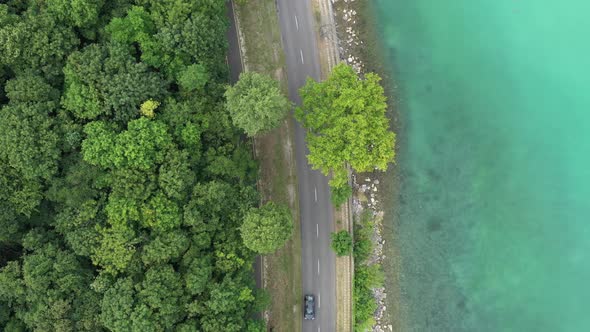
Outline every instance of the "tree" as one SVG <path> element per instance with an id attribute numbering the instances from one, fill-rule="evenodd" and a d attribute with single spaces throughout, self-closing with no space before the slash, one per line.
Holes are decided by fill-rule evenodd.
<path id="1" fill-rule="evenodd" d="M 105 45 L 90 44 L 81 51 L 76 51 L 69 56 L 67 63 L 63 70 L 65 75 L 65 89 L 62 101 L 64 108 L 72 113 L 78 119 L 91 120 L 107 116 L 124 123 L 138 116 L 140 105 L 148 99 L 158 99 L 163 95 L 165 83 L 158 74 L 152 71 L 143 63 L 137 63 L 129 52 L 129 47 L 119 43 L 112 43 Z"/>
<path id="2" fill-rule="evenodd" d="M 184 319 L 182 308 L 185 300 L 182 289 L 179 274 L 169 265 L 162 265 L 147 269 L 142 282 L 136 283 L 130 278 L 120 278 L 110 287 L 106 291 L 101 304 L 102 313 L 101 320 L 105 327 L 113 331 L 153 331 L 172 330 L 175 324 Z"/>
<path id="3" fill-rule="evenodd" d="M 97 294 L 89 288 L 92 275 L 83 265 L 73 253 L 61 249 L 53 244 L 46 244 L 24 257 L 22 265 L 14 261 L 0 271 L 0 290 L 0 300 L 8 301 L 16 318 L 23 322 L 32 330 L 47 331 L 51 330 L 60 331 L 95 331 L 97 327 L 97 309 L 95 304 L 98 299 Z"/>
<path id="4" fill-rule="evenodd" d="M 145 102 L 141 104 L 140 111 L 141 114 L 146 117 L 150 118 L 154 118 L 155 116 L 155 111 L 161 103 L 150 99 Z"/>
<path id="5" fill-rule="evenodd" d="M 229 111 L 234 125 L 241 128 L 250 136 L 254 136 L 258 134 L 267 132 L 279 125 L 288 112 L 290 107 L 290 103 L 280 90 L 278 82 L 267 76 L 253 72 L 247 72 L 241 74 L 237 83 L 233 86 L 228 88 L 225 94 L 227 101 L 227 108 Z"/>
<path id="6" fill-rule="evenodd" d="M 202 89 L 209 80 L 209 75 L 206 69 L 203 65 L 197 64 L 193 64 L 186 67 L 180 74 L 178 80 L 179 85 L 183 88 L 189 91 L 198 90 Z"/>
<path id="7" fill-rule="evenodd" d="M 271 253 L 283 246 L 286 241 L 291 237 L 293 228 L 293 222 L 291 213 L 288 207 L 270 202 L 259 208 L 253 208 L 245 215 L 243 224 L 240 229 L 242 238 L 246 246 L 252 250 L 259 253 Z"/>
<path id="8" fill-rule="evenodd" d="M 310 152 L 307 158 L 313 168 L 318 169 L 327 176 L 331 171 L 333 176 L 330 184 L 334 189 L 341 190 L 347 186 L 347 174 L 346 165 L 350 165 L 353 170 L 359 172 L 369 172 L 376 169 L 383 171 L 387 169 L 388 164 L 394 161 L 395 134 L 388 129 L 388 120 L 385 113 L 387 107 L 383 89 L 379 84 L 380 79 L 377 74 L 369 73 L 362 80 L 349 65 L 340 64 L 335 67 L 327 80 L 319 83 L 311 79 L 299 90 L 302 97 L 302 106 L 296 109 L 296 117 L 309 131 L 306 139 Z"/>
<path id="9" fill-rule="evenodd" d="M 331 246 L 338 256 L 346 256 L 351 254 L 353 247 L 353 242 L 352 238 L 348 232 L 344 230 L 335 233 L 331 233 Z"/>
<path id="10" fill-rule="evenodd" d="M 8 81 L 6 86 L 7 96 L 11 99 L 10 103 L 1 109 L 2 121 L 0 121 L 0 146 L 4 147 L 0 151 L 0 159 L 6 160 L 9 165 L 20 173 L 24 179 L 50 179 L 57 170 L 57 161 L 59 157 L 58 137 L 54 131 L 55 124 L 52 114 L 55 110 L 57 105 L 51 98 L 56 96 L 56 92 L 38 76 L 27 75 Z"/>
<path id="11" fill-rule="evenodd" d="M 131 263 L 137 250 L 137 244 L 139 241 L 135 236 L 134 231 L 124 227 L 114 227 L 110 228 L 98 228 L 101 237 L 99 245 L 93 248 L 92 261 L 95 265 L 104 269 L 107 273 L 116 274 L 125 271 Z"/>
<path id="12" fill-rule="evenodd" d="M 227 45 L 224 1 L 198 0 L 0 0 L 0 182 L 0 331 L 20 331 L 263 331 L 264 325 L 252 317 L 263 308 L 261 298 L 254 292 L 251 268 L 255 253 L 242 242 L 240 230 L 245 214 L 260 200 L 255 188 L 256 165 L 251 156 L 251 148 L 241 136 L 243 132 L 234 126 L 225 104 L 227 69 L 224 59 Z"/>
<path id="13" fill-rule="evenodd" d="M 0 62 L 10 68 L 14 73 L 21 74 L 32 71 L 41 73 L 51 80 L 58 80 L 62 73 L 63 63 L 68 54 L 79 44 L 79 40 L 71 27 L 58 24 L 56 19 L 47 13 L 36 15 L 24 15 L 20 17 L 16 15 L 6 14 L 4 5 L 0 5 L 0 50 Z"/>
<path id="14" fill-rule="evenodd" d="M 47 0 L 46 3 L 48 11 L 55 17 L 76 27 L 87 27 L 97 23 L 99 12 L 104 3 L 104 0 Z"/>
<path id="15" fill-rule="evenodd" d="M 120 134 L 116 134 L 113 127 L 102 121 L 92 122 L 86 125 L 84 130 L 87 136 L 82 145 L 84 160 L 91 164 L 101 166 L 107 168 L 118 168 L 127 167 L 142 170 L 148 170 L 154 167 L 155 165 L 163 162 L 168 148 L 171 147 L 172 142 L 165 125 L 158 121 L 153 121 L 145 117 L 128 122 L 128 129 Z"/>

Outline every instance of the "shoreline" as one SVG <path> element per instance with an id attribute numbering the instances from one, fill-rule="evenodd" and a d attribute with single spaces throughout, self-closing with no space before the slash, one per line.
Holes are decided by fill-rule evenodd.
<path id="1" fill-rule="evenodd" d="M 403 326 L 404 316 L 399 279 L 402 258 L 396 245 L 395 234 L 393 227 L 399 192 L 399 174 L 397 165 L 393 163 L 386 172 L 358 173 L 353 174 L 353 214 L 357 221 L 364 210 L 369 209 L 372 213 L 375 224 L 373 232 L 373 254 L 370 261 L 380 264 L 385 275 L 383 287 L 374 289 L 373 294 L 378 304 L 377 310 L 374 316 L 376 322 L 371 331 L 400 331 Z M 386 66 L 387 51 L 382 45 L 374 18 L 374 9 L 369 1 L 357 0 L 334 0 L 333 2 L 340 57 L 360 73 L 375 72 L 382 78 L 382 85 L 388 100 L 387 114 L 391 127 L 397 135 L 396 154 L 399 157 L 402 132 L 396 100 L 397 87 L 393 78 L 394 69 Z"/>

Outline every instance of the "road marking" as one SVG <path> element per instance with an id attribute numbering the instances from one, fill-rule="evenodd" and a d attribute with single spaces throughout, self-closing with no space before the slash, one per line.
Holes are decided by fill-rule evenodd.
<path id="1" fill-rule="evenodd" d="M 318 332 L 320 332 L 320 327 L 318 327 Z"/>
<path id="2" fill-rule="evenodd" d="M 303 64 L 304 64 L 304 60 L 302 51 L 300 48 L 301 62 Z"/>
<path id="3" fill-rule="evenodd" d="M 319 225 L 320 224 L 316 223 L 316 237 L 319 238 Z"/>
<path id="4" fill-rule="evenodd" d="M 296 27 L 297 30 L 299 30 L 298 20 L 296 15 L 294 15 Z"/>
<path id="5" fill-rule="evenodd" d="M 318 294 L 318 308 L 322 307 L 321 306 L 321 294 L 322 293 Z"/>
<path id="6" fill-rule="evenodd" d="M 314 187 L 314 190 L 315 200 L 317 203 L 317 187 Z"/>
<path id="7" fill-rule="evenodd" d="M 318 275 L 320 275 L 320 261 L 318 258 L 317 267 L 318 271 Z"/>

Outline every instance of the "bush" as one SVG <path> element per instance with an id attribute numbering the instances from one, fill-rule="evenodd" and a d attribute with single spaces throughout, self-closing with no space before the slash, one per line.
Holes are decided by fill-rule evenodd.
<path id="1" fill-rule="evenodd" d="M 371 242 L 372 223 L 367 219 L 369 214 L 365 213 L 362 217 L 361 224 L 355 224 L 354 233 L 354 249 L 353 254 L 356 263 L 364 262 L 370 255 L 372 251 L 372 240 Z"/>
<path id="2" fill-rule="evenodd" d="M 332 239 L 331 245 L 332 249 L 336 252 L 337 256 L 344 256 L 348 255 L 352 252 L 353 246 L 353 242 L 352 238 L 348 232 L 344 230 L 340 231 L 341 232 L 331 234 L 331 241 Z"/>
<path id="3" fill-rule="evenodd" d="M 331 187 L 331 200 L 333 204 L 337 207 L 339 207 L 348 200 L 348 198 L 352 196 L 352 189 L 349 185 L 345 184 L 346 185 L 335 187 Z"/>
<path id="4" fill-rule="evenodd" d="M 384 277 L 381 271 L 381 266 L 377 264 L 366 265 L 366 261 L 372 252 L 372 243 L 371 239 L 372 225 L 368 211 L 361 216 L 361 223 L 355 224 L 354 243 L 354 249 L 353 253 L 355 261 L 355 269 L 353 293 L 355 325 L 355 331 L 364 331 L 370 328 L 375 322 L 373 318 L 373 314 L 377 308 L 377 304 L 372 293 L 372 288 L 381 287 L 384 281 Z"/>

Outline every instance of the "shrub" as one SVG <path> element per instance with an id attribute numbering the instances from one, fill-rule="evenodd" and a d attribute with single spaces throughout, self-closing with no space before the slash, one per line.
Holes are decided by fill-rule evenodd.
<path id="1" fill-rule="evenodd" d="M 351 235 L 347 231 L 343 230 L 336 233 L 331 233 L 331 246 L 338 256 L 344 256 L 348 255 L 352 252 L 353 246 L 353 241 Z"/>

